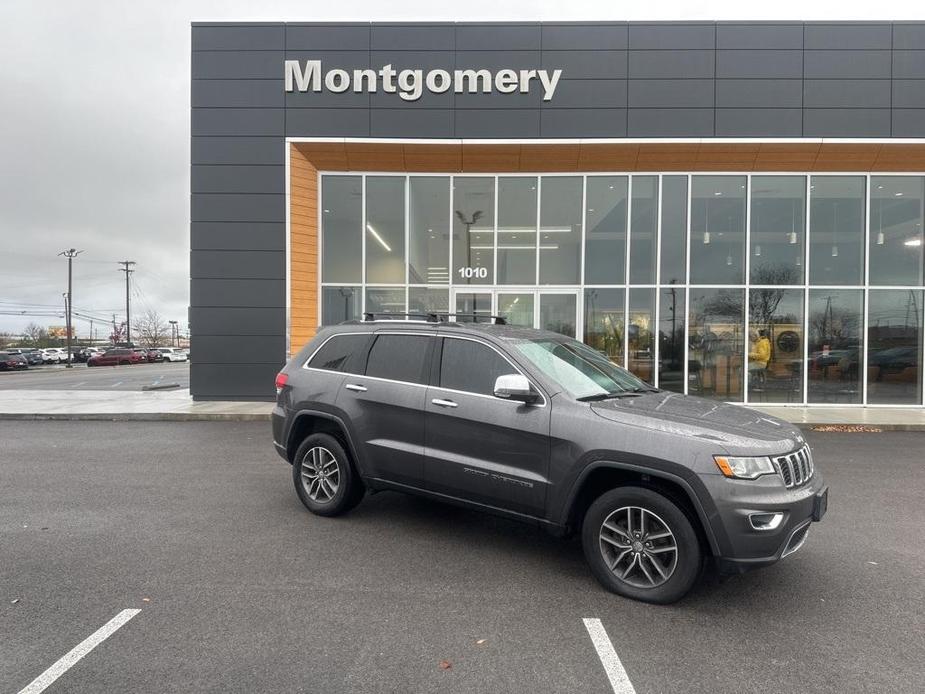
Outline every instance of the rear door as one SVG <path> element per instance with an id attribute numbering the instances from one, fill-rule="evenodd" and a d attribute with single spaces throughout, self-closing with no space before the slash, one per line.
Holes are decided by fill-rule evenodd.
<path id="1" fill-rule="evenodd" d="M 417 487 L 423 486 L 424 421 L 423 416 L 426 384 L 434 338 L 431 333 L 378 332 L 369 350 L 363 375 L 351 375 L 344 380 L 337 397 L 337 407 L 345 413 L 351 422 L 366 472 L 373 477 Z"/>
<path id="2" fill-rule="evenodd" d="M 534 516 L 544 516 L 548 475 L 550 408 L 547 399 L 529 405 L 496 397 L 492 394 L 497 376 L 522 372 L 494 347 L 475 338 L 443 337 L 434 358 L 439 360 L 438 374 L 434 385 L 427 389 L 425 472 L 427 488 L 433 491 Z"/>

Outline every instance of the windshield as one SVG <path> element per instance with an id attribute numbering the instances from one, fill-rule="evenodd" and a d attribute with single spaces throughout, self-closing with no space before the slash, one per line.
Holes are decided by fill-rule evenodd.
<path id="1" fill-rule="evenodd" d="M 623 394 L 645 392 L 656 390 L 625 370 L 610 362 L 605 356 L 576 340 L 544 338 L 516 343 L 516 349 L 544 374 L 577 399 L 600 399 L 619 396 Z"/>

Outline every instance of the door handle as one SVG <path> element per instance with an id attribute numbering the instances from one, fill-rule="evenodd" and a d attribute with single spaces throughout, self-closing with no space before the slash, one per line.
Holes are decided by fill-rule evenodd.
<path id="1" fill-rule="evenodd" d="M 356 392 L 365 392 L 368 390 L 365 386 L 357 384 L 346 384 L 345 387 L 348 390 Z"/>
<path id="2" fill-rule="evenodd" d="M 454 408 L 458 407 L 457 403 L 451 400 L 435 398 L 436 399 L 432 399 L 432 404 L 443 407 Z"/>

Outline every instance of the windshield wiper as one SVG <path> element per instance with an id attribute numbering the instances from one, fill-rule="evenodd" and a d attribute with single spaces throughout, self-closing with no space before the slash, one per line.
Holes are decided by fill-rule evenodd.
<path id="1" fill-rule="evenodd" d="M 583 402 L 590 402 L 627 397 L 637 397 L 640 393 L 633 391 L 619 391 L 621 392 L 595 394 L 576 398 L 576 400 Z"/>

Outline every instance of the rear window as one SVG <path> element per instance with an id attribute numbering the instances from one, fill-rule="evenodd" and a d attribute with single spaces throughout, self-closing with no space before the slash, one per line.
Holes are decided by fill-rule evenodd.
<path id="1" fill-rule="evenodd" d="M 386 335 L 377 336 L 369 355 L 366 371 L 367 376 L 411 383 L 424 384 L 426 380 L 424 375 L 425 359 L 431 338 L 424 335 Z"/>
<path id="2" fill-rule="evenodd" d="M 356 359 L 351 358 L 363 349 L 368 341 L 368 334 L 346 334 L 335 336 L 326 341 L 322 346 L 310 359 L 308 365 L 312 368 L 333 371 L 356 373 L 357 369 Z"/>

